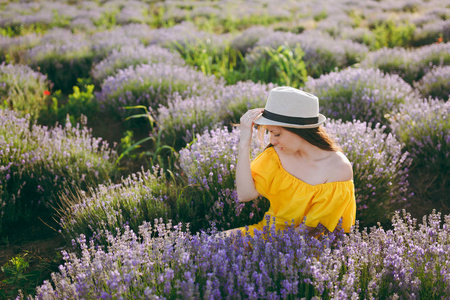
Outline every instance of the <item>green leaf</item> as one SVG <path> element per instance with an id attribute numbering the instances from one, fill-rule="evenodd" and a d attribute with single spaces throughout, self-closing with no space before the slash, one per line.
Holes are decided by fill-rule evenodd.
<path id="1" fill-rule="evenodd" d="M 138 115 L 133 115 L 126 118 L 125 121 L 130 120 L 128 119 L 144 118 L 149 118 L 153 123 L 154 121 L 153 117 L 149 114 L 136 114 Z"/>
<path id="2" fill-rule="evenodd" d="M 154 140 L 154 137 L 147 137 L 137 142 L 128 148 L 120 155 L 116 161 L 116 164 L 118 164 L 123 157 L 131 151 L 138 147 L 141 144 L 149 140 Z"/>

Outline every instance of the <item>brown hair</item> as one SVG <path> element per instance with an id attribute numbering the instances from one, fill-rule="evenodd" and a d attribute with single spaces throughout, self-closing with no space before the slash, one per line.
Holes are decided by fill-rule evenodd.
<path id="1" fill-rule="evenodd" d="M 323 127 L 323 126 L 312 128 L 294 128 L 284 127 L 282 128 L 293 133 L 299 136 L 306 141 L 315 146 L 323 150 L 328 151 L 342 151 L 341 147 L 330 137 Z M 272 146 L 270 143 L 268 147 Z"/>

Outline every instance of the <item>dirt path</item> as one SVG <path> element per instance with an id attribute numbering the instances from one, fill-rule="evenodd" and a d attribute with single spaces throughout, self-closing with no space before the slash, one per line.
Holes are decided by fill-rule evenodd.
<path id="1" fill-rule="evenodd" d="M 61 235 L 55 233 L 53 236 L 42 239 L 37 239 L 33 241 L 27 241 L 20 243 L 16 243 L 12 245 L 6 245 L 0 246 L 0 267 L 5 265 L 10 259 L 18 255 L 22 255 L 30 265 L 25 272 L 26 273 L 36 271 L 41 275 L 33 278 L 36 282 L 26 282 L 21 286 L 12 286 L 3 282 L 7 278 L 4 272 L 0 271 L 0 299 L 7 299 L 9 298 L 4 296 L 12 293 L 19 288 L 33 291 L 36 283 L 39 284 L 43 282 L 43 280 L 50 279 L 51 272 L 56 271 L 59 264 L 62 263 L 60 253 L 66 246 L 66 242 Z"/>

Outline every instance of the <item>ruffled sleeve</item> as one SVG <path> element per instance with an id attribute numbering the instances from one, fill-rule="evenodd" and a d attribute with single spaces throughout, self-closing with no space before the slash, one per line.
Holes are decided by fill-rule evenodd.
<path id="1" fill-rule="evenodd" d="M 305 225 L 312 227 L 317 227 L 320 222 L 324 226 L 330 231 L 334 231 L 334 230 L 342 217 L 342 227 L 345 232 L 349 232 L 352 225 L 355 225 L 356 211 L 356 205 L 353 180 L 337 182 L 331 182 L 327 184 L 322 184 L 316 195 L 313 199 L 309 210 L 306 214 L 306 218 Z"/>
<path id="2" fill-rule="evenodd" d="M 251 168 L 252 176 L 257 190 L 263 197 L 268 197 L 268 193 L 271 189 L 273 184 L 274 178 L 279 168 L 278 160 L 274 153 L 275 153 L 274 149 L 271 147 L 268 148 L 254 159 L 251 163 Z"/>

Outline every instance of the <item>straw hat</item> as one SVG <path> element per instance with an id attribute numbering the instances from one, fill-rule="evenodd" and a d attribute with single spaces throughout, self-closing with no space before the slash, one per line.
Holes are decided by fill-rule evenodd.
<path id="1" fill-rule="evenodd" d="M 255 120 L 255 124 L 262 125 L 271 125 L 295 128 L 310 128 L 319 127 L 326 120 L 325 116 L 319 113 L 319 101 L 316 96 L 294 88 L 285 86 L 277 87 L 270 91 L 266 104 L 264 112 Z"/>

